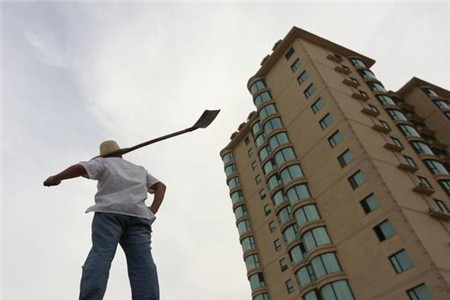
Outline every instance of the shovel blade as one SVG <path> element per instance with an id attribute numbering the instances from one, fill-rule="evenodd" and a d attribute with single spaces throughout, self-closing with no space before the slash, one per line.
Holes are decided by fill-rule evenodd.
<path id="1" fill-rule="evenodd" d="M 209 126 L 214 120 L 218 114 L 219 114 L 220 110 L 205 110 L 201 116 L 198 120 L 193 126 L 193 128 L 197 129 L 198 128 L 205 128 Z"/>

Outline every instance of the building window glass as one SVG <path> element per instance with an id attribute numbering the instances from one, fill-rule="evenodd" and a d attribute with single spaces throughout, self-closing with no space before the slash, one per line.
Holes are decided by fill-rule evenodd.
<path id="1" fill-rule="evenodd" d="M 255 140 L 255 144 L 257 148 L 261 146 L 265 141 L 266 137 L 265 137 L 264 133 L 260 134 Z"/>
<path id="2" fill-rule="evenodd" d="M 303 92 L 306 98 L 309 99 L 316 91 L 316 89 L 313 83 L 312 83 L 303 91 L 305 92 Z"/>
<path id="3" fill-rule="evenodd" d="M 349 149 L 348 149 L 338 157 L 338 160 L 341 166 L 343 167 L 349 164 L 354 158 L 353 154 L 351 153 Z"/>
<path id="4" fill-rule="evenodd" d="M 239 234 L 241 235 L 243 234 L 251 231 L 250 222 L 247 220 L 246 220 L 239 222 L 237 225 Z"/>
<path id="5" fill-rule="evenodd" d="M 332 116 L 328 113 L 327 113 L 324 118 L 322 118 L 319 122 L 320 125 L 323 130 L 324 130 L 329 127 L 330 127 L 333 122 L 333 120 Z"/>
<path id="6" fill-rule="evenodd" d="M 264 131 L 267 136 L 269 135 L 269 133 L 276 129 L 284 127 L 283 126 L 283 122 L 282 124 L 281 118 L 277 117 L 276 118 L 270 119 L 264 126 Z"/>
<path id="7" fill-rule="evenodd" d="M 357 71 L 359 72 L 359 73 L 362 77 L 367 79 L 368 78 L 376 79 L 376 77 L 373 72 L 367 69 L 362 69 Z"/>
<path id="8" fill-rule="evenodd" d="M 260 190 L 259 193 L 261 199 L 264 199 L 266 196 L 266 191 L 264 188 Z"/>
<path id="9" fill-rule="evenodd" d="M 404 156 L 405 160 L 409 166 L 416 168 L 417 168 L 417 166 L 414 160 L 412 160 L 414 159 L 408 156 Z"/>
<path id="10" fill-rule="evenodd" d="M 264 164 L 263 168 L 264 174 L 268 174 L 274 170 L 276 169 L 276 165 L 275 161 L 271 160 L 269 160 Z"/>
<path id="11" fill-rule="evenodd" d="M 302 300 L 320 300 L 319 295 L 317 291 L 318 290 L 312 290 L 305 294 L 302 298 Z"/>
<path id="12" fill-rule="evenodd" d="M 443 180 L 439 181 L 439 183 L 443 189 L 446 193 L 448 195 L 450 195 L 450 180 Z"/>
<path id="13" fill-rule="evenodd" d="M 413 266 L 413 264 L 409 256 L 405 250 L 404 249 L 389 257 L 390 260 L 397 274 L 405 271 Z"/>
<path id="14" fill-rule="evenodd" d="M 285 224 L 287 222 L 292 219 L 292 215 L 290 206 L 287 206 L 280 211 L 277 216 L 278 221 L 281 226 Z"/>
<path id="15" fill-rule="evenodd" d="M 232 164 L 230 165 L 225 168 L 225 172 L 227 176 L 231 175 L 235 173 L 236 173 L 237 169 L 235 164 Z"/>
<path id="16" fill-rule="evenodd" d="M 420 135 L 416 130 L 415 128 L 409 125 L 405 124 L 402 124 L 398 125 L 398 127 L 403 134 L 404 135 L 408 137 L 420 137 Z"/>
<path id="17" fill-rule="evenodd" d="M 409 295 L 410 300 L 433 300 L 433 298 L 430 293 L 428 289 L 425 284 L 421 284 L 421 285 L 415 287 L 407 291 L 408 297 Z"/>
<path id="18" fill-rule="evenodd" d="M 444 112 L 445 117 L 449 120 L 450 120 L 450 112 L 446 111 L 447 112 Z"/>
<path id="19" fill-rule="evenodd" d="M 241 243 L 243 251 L 243 252 L 247 252 L 248 251 L 256 248 L 256 245 L 255 240 L 253 236 L 249 236 L 249 237 L 244 238 Z"/>
<path id="20" fill-rule="evenodd" d="M 363 185 L 366 181 L 366 179 L 360 170 L 358 170 L 358 171 L 348 178 L 348 180 L 350 183 L 353 189 L 355 189 Z"/>
<path id="21" fill-rule="evenodd" d="M 371 212 L 380 206 L 380 204 L 378 200 L 374 195 L 375 194 L 371 194 L 368 196 L 359 202 L 360 203 L 365 213 L 367 214 Z"/>
<path id="22" fill-rule="evenodd" d="M 422 89 L 428 97 L 439 97 L 439 96 L 433 89 L 427 88 L 423 88 L 425 89 Z"/>
<path id="23" fill-rule="evenodd" d="M 316 280 L 316 277 L 313 270 L 310 265 L 307 265 L 307 266 L 300 268 L 296 273 L 296 275 L 297 281 L 300 287 L 304 286 Z"/>
<path id="24" fill-rule="evenodd" d="M 265 287 L 265 283 L 264 278 L 262 273 L 257 273 L 250 276 L 249 279 L 252 291 L 260 288 Z"/>
<path id="25" fill-rule="evenodd" d="M 424 187 L 427 188 L 432 189 L 432 188 L 430 184 L 426 178 L 419 176 L 418 175 L 419 185 Z"/>
<path id="26" fill-rule="evenodd" d="M 297 80 L 299 83 L 300 84 L 301 84 L 307 80 L 309 76 L 308 72 L 306 71 L 307 70 L 303 71 L 297 79 Z"/>
<path id="27" fill-rule="evenodd" d="M 426 165 L 433 175 L 449 175 L 448 171 L 446 169 L 443 164 L 436 160 L 424 160 L 425 165 Z"/>
<path id="28" fill-rule="evenodd" d="M 240 182 L 238 177 L 232 177 L 234 178 L 229 179 L 227 183 L 229 187 L 229 189 L 232 189 L 240 185 Z"/>
<path id="29" fill-rule="evenodd" d="M 309 191 L 308 187 L 306 183 L 302 183 L 295 186 L 291 188 L 287 191 L 287 197 L 292 205 L 301 200 L 311 198 L 311 195 Z"/>
<path id="30" fill-rule="evenodd" d="M 293 224 L 285 229 L 283 232 L 283 237 L 286 245 L 288 245 L 295 240 L 298 239 L 297 225 L 295 224 Z"/>
<path id="31" fill-rule="evenodd" d="M 329 138 L 328 139 L 329 143 L 333 149 L 335 147 L 343 140 L 343 138 L 340 132 L 338 131 L 337 131 Z"/>
<path id="32" fill-rule="evenodd" d="M 427 154 L 434 155 L 434 154 L 430 147 L 426 144 L 422 142 L 414 141 L 410 143 L 411 144 L 417 154 Z"/>
<path id="33" fill-rule="evenodd" d="M 391 129 L 388 123 L 382 120 L 379 120 L 380 124 L 385 128 L 389 130 L 391 130 Z"/>
<path id="34" fill-rule="evenodd" d="M 302 226 L 307 223 L 321 218 L 317 209 L 315 205 L 313 204 L 308 204 L 310 205 L 303 206 L 297 210 L 296 210 L 294 214 L 297 222 L 299 226 Z"/>
<path id="35" fill-rule="evenodd" d="M 290 141 L 286 132 L 280 132 L 282 133 L 278 133 L 269 139 L 269 144 L 271 148 L 271 149 L 275 150 L 278 146 L 285 144 L 290 143 Z"/>
<path id="36" fill-rule="evenodd" d="M 363 61 L 359 59 L 355 58 L 350 59 L 351 62 L 355 67 L 360 68 L 367 68 L 367 67 Z"/>
<path id="37" fill-rule="evenodd" d="M 270 214 L 271 213 L 271 209 L 269 204 L 268 204 L 264 206 L 264 211 L 266 216 Z"/>
<path id="38" fill-rule="evenodd" d="M 291 47 L 285 55 L 286 60 L 289 60 L 290 58 L 294 53 L 295 52 L 293 48 Z"/>
<path id="39" fill-rule="evenodd" d="M 254 297 L 253 300 L 269 300 L 269 297 L 267 293 L 262 293 L 264 294 L 259 294 Z"/>
<path id="40" fill-rule="evenodd" d="M 250 148 L 248 151 L 248 157 L 251 157 L 253 154 L 253 148 Z"/>
<path id="41" fill-rule="evenodd" d="M 323 106 L 324 108 L 325 103 L 324 102 L 321 98 L 318 98 L 311 106 L 311 108 L 314 114 L 316 114 Z"/>
<path id="42" fill-rule="evenodd" d="M 288 293 L 289 294 L 293 292 L 294 292 L 294 285 L 291 279 L 287 279 L 289 280 L 285 281 L 285 285 Z"/>
<path id="43" fill-rule="evenodd" d="M 277 239 L 274 241 L 274 245 L 275 249 L 277 252 L 281 250 L 282 246 L 280 241 L 281 240 Z"/>
<path id="44" fill-rule="evenodd" d="M 275 105 L 274 104 L 270 104 L 268 105 L 263 107 L 260 112 L 259 115 L 261 121 L 265 119 L 265 118 L 269 116 L 277 113 L 277 110 Z"/>
<path id="45" fill-rule="evenodd" d="M 377 92 L 386 92 L 386 91 L 383 85 L 377 82 L 367 82 L 368 85 L 371 90 Z"/>
<path id="46" fill-rule="evenodd" d="M 259 259 L 258 255 L 257 254 L 253 254 L 245 258 L 245 260 L 246 266 L 248 271 L 258 267 L 260 266 Z"/>
<path id="47" fill-rule="evenodd" d="M 319 246 L 329 244 L 331 243 L 331 241 L 325 228 L 326 227 L 317 227 L 308 231 L 303 235 L 302 239 L 304 243 L 305 247 L 307 251 L 310 251 Z"/>
<path id="48" fill-rule="evenodd" d="M 396 104 L 392 98 L 386 95 L 377 95 L 376 97 L 381 104 L 384 105 L 396 105 Z"/>
<path id="49" fill-rule="evenodd" d="M 433 101 L 438 108 L 443 109 L 450 109 L 450 105 L 447 101 L 441 100 L 433 100 Z"/>
<path id="50" fill-rule="evenodd" d="M 232 202 L 233 204 L 243 200 L 244 199 L 243 194 L 244 193 L 240 190 L 233 192 L 231 195 Z"/>
<path id="51" fill-rule="evenodd" d="M 255 181 L 257 185 L 261 183 L 262 181 L 261 175 L 259 174 L 255 177 Z"/>
<path id="52" fill-rule="evenodd" d="M 229 153 L 225 154 L 222 158 L 224 164 L 230 163 L 229 162 L 234 160 L 234 156 L 233 153 Z"/>
<path id="53" fill-rule="evenodd" d="M 389 221 L 387 220 L 386 220 L 381 223 L 373 228 L 377 236 L 380 241 L 383 241 L 392 236 L 395 234 L 395 231 L 393 227 Z"/>
<path id="54" fill-rule="evenodd" d="M 250 89 L 250 93 L 253 95 L 255 95 L 258 91 L 266 88 L 267 87 L 264 81 L 263 80 L 259 80 L 257 81 L 251 85 Z"/>
<path id="55" fill-rule="evenodd" d="M 408 121 L 405 115 L 400 111 L 395 109 L 388 109 L 385 111 L 387 111 L 391 118 L 391 119 L 396 120 Z"/>
<path id="56" fill-rule="evenodd" d="M 262 92 L 262 93 L 255 97 L 254 102 L 255 106 L 258 107 L 263 103 L 272 99 L 270 92 L 265 91 L 267 92 Z"/>
<path id="57" fill-rule="evenodd" d="M 274 221 L 271 221 L 269 224 L 269 230 L 271 233 L 275 231 L 276 230 L 276 226 Z"/>
<path id="58" fill-rule="evenodd" d="M 242 217 L 247 216 L 247 212 L 246 207 L 245 205 L 241 205 L 237 207 L 234 211 L 236 219 L 238 219 Z"/>
<path id="59" fill-rule="evenodd" d="M 280 175 L 281 175 L 282 182 L 286 185 L 290 182 L 298 178 L 304 177 L 304 175 L 300 165 L 292 165 L 281 171 Z"/>
<path id="60" fill-rule="evenodd" d="M 290 69 L 291 67 L 292 72 L 295 72 L 300 68 L 301 64 L 299 59 L 297 58 L 291 66 Z"/>
<path id="61" fill-rule="evenodd" d="M 283 191 L 284 190 L 279 190 L 281 191 L 276 192 L 272 198 L 272 201 L 275 207 L 276 207 L 280 205 L 285 202 L 285 197 Z"/>
<path id="62" fill-rule="evenodd" d="M 252 132 L 255 137 L 261 129 L 260 123 L 258 122 L 256 122 L 252 127 Z"/>
<path id="63" fill-rule="evenodd" d="M 322 295 L 323 300 L 353 300 L 354 298 L 352 294 L 349 286 L 346 280 L 339 280 L 341 281 L 336 281 L 329 284 L 324 285 L 320 290 Z"/>
<path id="64" fill-rule="evenodd" d="M 401 148 L 403 148 L 403 146 L 401 142 L 398 138 L 392 137 L 391 138 L 391 139 L 395 145 L 396 145 Z"/>
<path id="65" fill-rule="evenodd" d="M 257 164 L 254 160 L 254 162 L 252 162 L 252 169 L 254 172 L 257 167 Z"/>
<path id="66" fill-rule="evenodd" d="M 311 261 L 311 265 L 317 278 L 319 278 L 323 276 L 331 273 L 340 272 L 341 270 L 336 256 L 335 253 L 325 253 L 313 258 Z"/>
<path id="67" fill-rule="evenodd" d="M 271 155 L 271 151 L 269 147 L 265 146 L 267 147 L 265 147 L 260 150 L 258 155 L 261 162 L 265 160 L 265 159 Z"/>
<path id="68" fill-rule="evenodd" d="M 276 175 L 271 176 L 267 182 L 267 185 L 270 191 L 274 190 L 276 188 L 282 184 L 282 183 L 278 175 L 279 174 L 274 174 Z"/>
<path id="69" fill-rule="evenodd" d="M 304 248 L 303 244 L 299 243 L 301 244 L 295 246 L 289 251 L 289 255 L 292 263 L 294 265 L 300 262 L 304 259 L 306 255 L 306 251 Z"/>
<path id="70" fill-rule="evenodd" d="M 284 258 L 282 258 L 279 262 L 280 267 L 282 272 L 283 272 L 288 269 L 288 265 L 286 259 Z"/>
<path id="71" fill-rule="evenodd" d="M 435 202 L 438 207 L 439 207 L 440 211 L 441 211 L 447 214 L 450 214 L 450 211 L 443 201 L 436 199 L 434 199 Z"/>
<path id="72" fill-rule="evenodd" d="M 275 161 L 278 166 L 280 166 L 284 163 L 291 160 L 295 160 L 296 158 L 294 151 L 292 147 L 286 147 L 288 148 L 284 148 L 276 153 L 275 156 Z"/>

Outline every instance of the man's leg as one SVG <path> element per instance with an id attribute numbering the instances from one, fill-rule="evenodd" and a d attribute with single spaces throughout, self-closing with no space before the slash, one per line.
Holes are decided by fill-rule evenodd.
<path id="1" fill-rule="evenodd" d="M 128 273 L 131 286 L 133 300 L 159 300 L 159 288 L 156 265 L 154 263 L 151 253 L 151 249 L 150 245 L 151 241 L 151 234 L 150 227 L 146 219 L 134 217 L 130 217 L 130 222 L 121 239 L 120 243 L 126 255 L 128 268 Z"/>
<path id="2" fill-rule="evenodd" d="M 102 213 L 96 212 L 93 219 L 92 226 L 92 246 L 83 268 L 80 290 L 80 300 L 102 300 L 105 293 L 111 264 L 114 257 L 120 237 L 123 231 L 120 221 L 120 216 L 114 214 Z"/>

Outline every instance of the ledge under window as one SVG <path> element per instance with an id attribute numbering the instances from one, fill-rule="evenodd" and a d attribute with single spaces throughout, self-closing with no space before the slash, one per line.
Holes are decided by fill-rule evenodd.
<path id="1" fill-rule="evenodd" d="M 429 208 L 428 213 L 431 217 L 442 220 L 447 221 L 449 221 L 450 219 L 450 214 L 443 212 L 434 208 Z"/>
<path id="2" fill-rule="evenodd" d="M 397 166 L 399 169 L 413 173 L 417 171 L 418 169 L 419 168 L 410 165 L 406 163 L 401 163 L 398 165 Z"/>
<path id="3" fill-rule="evenodd" d="M 430 195 L 434 193 L 435 191 L 431 188 L 423 184 L 419 183 L 412 189 L 415 191 L 415 192 L 427 195 Z"/>
<path id="4" fill-rule="evenodd" d="M 400 146 L 395 144 L 392 142 L 388 142 L 384 145 L 384 149 L 385 147 L 386 149 L 398 152 L 400 152 L 404 150 L 404 148 Z"/>

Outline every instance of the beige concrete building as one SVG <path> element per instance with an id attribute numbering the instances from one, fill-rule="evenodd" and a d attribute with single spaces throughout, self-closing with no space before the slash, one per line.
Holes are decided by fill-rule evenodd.
<path id="1" fill-rule="evenodd" d="M 253 300 L 320 300 L 384 299 L 441 300 L 450 299 L 450 184 L 448 146 L 450 142 L 450 92 L 415 77 L 397 92 L 388 91 L 370 70 L 375 60 L 300 29 L 294 27 L 283 40 L 276 43 L 248 84 L 256 109 L 231 137 L 231 141 L 221 152 L 245 262 Z"/>

